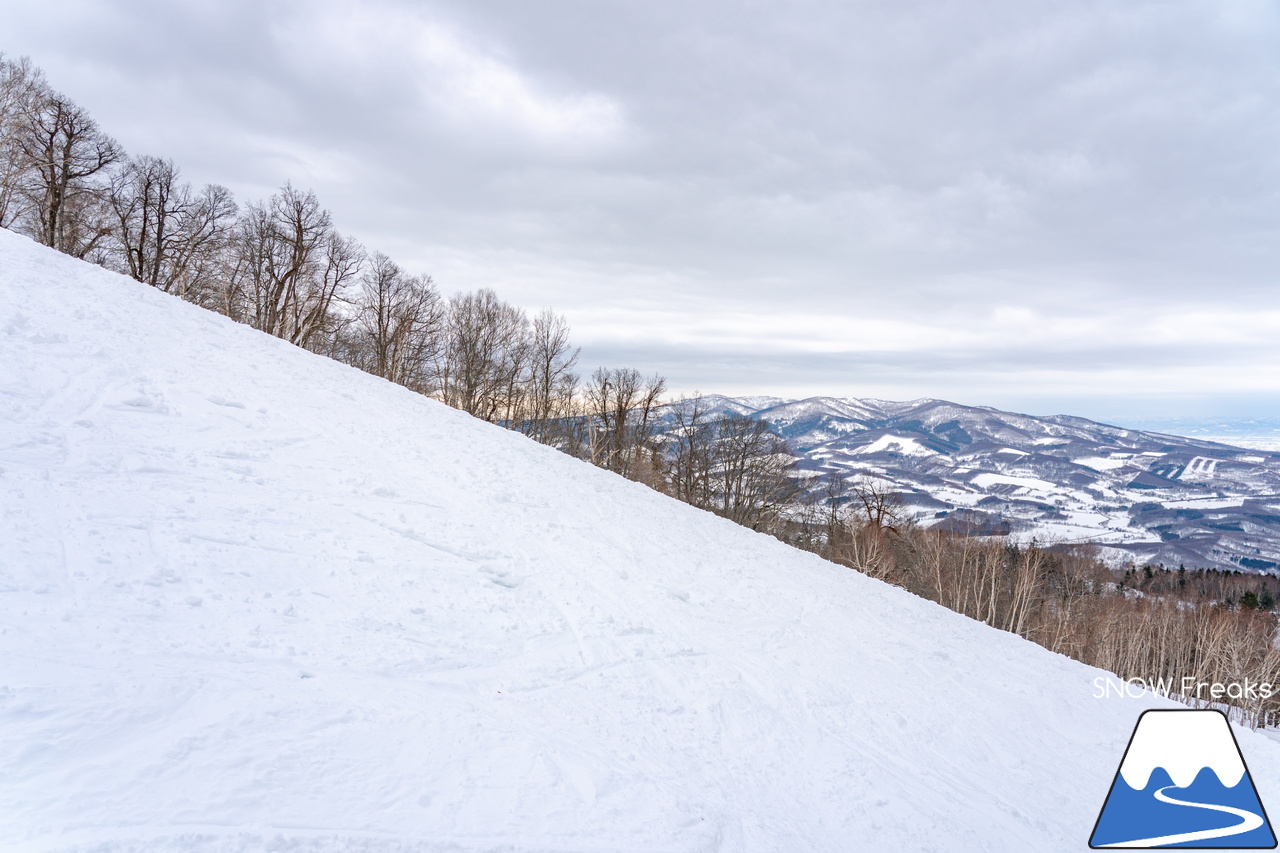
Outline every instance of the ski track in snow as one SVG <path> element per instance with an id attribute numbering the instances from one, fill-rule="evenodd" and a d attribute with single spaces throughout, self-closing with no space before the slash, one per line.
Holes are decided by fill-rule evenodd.
<path id="1" fill-rule="evenodd" d="M 1194 457 L 1187 465 L 1183 471 L 1178 475 L 1178 479 L 1188 480 L 1197 479 L 1210 479 L 1214 476 L 1219 460 L 1205 457 Z"/>
<path id="2" fill-rule="evenodd" d="M 133 851 L 613 851 L 1078 850 L 1084 846 L 1138 712 L 1172 703 L 1093 699 L 1094 670 L 699 511 L 436 403 L 0 231 L 0 520 L 0 849 L 30 853 L 129 853 Z M 1280 790 L 1280 744 L 1240 731 L 1262 797 Z"/>

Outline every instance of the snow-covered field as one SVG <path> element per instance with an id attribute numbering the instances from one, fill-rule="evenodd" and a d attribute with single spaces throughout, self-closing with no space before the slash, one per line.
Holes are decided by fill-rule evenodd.
<path id="1" fill-rule="evenodd" d="M 801 851 L 1083 850 L 1139 712 L 1164 700 L 1094 699 L 1096 671 L 780 544 L 413 394 L 0 231 L 0 850 L 13 851 Z M 1264 803 L 1280 809 L 1280 743 L 1247 731 L 1237 732 Z"/>

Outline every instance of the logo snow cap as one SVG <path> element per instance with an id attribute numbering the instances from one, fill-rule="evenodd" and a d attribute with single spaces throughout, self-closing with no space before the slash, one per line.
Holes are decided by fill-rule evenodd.
<path id="1" fill-rule="evenodd" d="M 1141 714 L 1090 839 L 1090 848 L 1134 848 L 1275 849 L 1277 842 L 1226 717 L 1215 710 L 1150 710 Z"/>

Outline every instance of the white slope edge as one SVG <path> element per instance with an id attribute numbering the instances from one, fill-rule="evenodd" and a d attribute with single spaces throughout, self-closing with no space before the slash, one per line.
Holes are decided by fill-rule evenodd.
<path id="1" fill-rule="evenodd" d="M 405 391 L 0 230 L 0 848 L 9 851 L 485 851 L 1082 850 L 1139 711 L 1166 701 L 1094 699 L 1097 671 L 736 526 Z M 1280 744 L 1240 732 L 1262 796 L 1280 789 Z"/>
<path id="2" fill-rule="evenodd" d="M 1151 774 L 1158 767 L 1163 767 L 1169 774 L 1174 785 L 1181 788 L 1191 785 L 1198 773 L 1205 768 L 1211 769 L 1223 785 L 1230 787 L 1237 785 L 1246 772 L 1225 717 L 1214 711 L 1145 713 L 1136 729 L 1120 770 L 1127 784 L 1137 790 L 1145 789 Z"/>

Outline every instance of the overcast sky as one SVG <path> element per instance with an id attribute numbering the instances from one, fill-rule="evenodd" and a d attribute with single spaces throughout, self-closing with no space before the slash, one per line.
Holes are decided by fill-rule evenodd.
<path id="1" fill-rule="evenodd" d="M 315 190 L 340 227 L 451 292 L 485 286 L 529 309 L 551 306 L 569 317 L 587 368 L 601 363 L 663 373 L 677 391 L 950 399 L 1040 414 L 1064 412 L 1112 420 L 1180 415 L 1280 415 L 1280 5 L 1268 0 L 1073 2 L 1034 0 L 602 2 L 598 0 L 409 2 L 0 1 L 0 51 L 28 56 L 130 151 L 172 157 L 192 181 L 225 183 L 243 200 L 261 198 L 286 181 Z"/>

